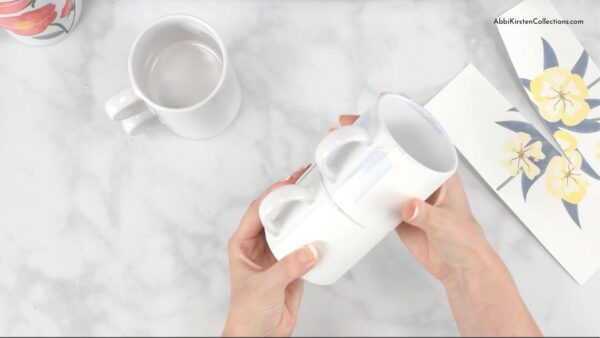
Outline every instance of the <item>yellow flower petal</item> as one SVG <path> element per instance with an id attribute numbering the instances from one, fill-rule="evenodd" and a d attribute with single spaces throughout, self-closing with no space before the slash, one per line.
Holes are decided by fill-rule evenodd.
<path id="1" fill-rule="evenodd" d="M 545 99 L 547 100 L 537 102 L 538 109 L 541 115 L 546 121 L 551 122 L 556 122 L 562 119 L 564 110 L 564 106 L 559 99 Z"/>
<path id="2" fill-rule="evenodd" d="M 536 102 L 537 101 L 554 97 L 564 84 L 571 74 L 569 70 L 561 67 L 553 67 L 547 69 L 540 75 L 532 79 L 530 83 L 530 90 Z"/>
<path id="3" fill-rule="evenodd" d="M 515 176 L 519 174 L 520 169 L 517 164 L 518 163 L 518 159 L 507 159 L 502 162 L 504 167 L 506 168 L 509 173 L 510 176 Z"/>
<path id="4" fill-rule="evenodd" d="M 539 100 L 552 99 L 556 97 L 558 88 L 560 88 L 560 84 L 555 84 L 551 83 L 548 81 L 542 81 L 540 85 L 540 90 L 536 92 L 538 95 Z"/>
<path id="5" fill-rule="evenodd" d="M 516 140 L 512 139 L 507 140 L 503 148 L 506 151 L 510 153 L 509 158 L 503 161 L 503 166 L 507 169 L 511 176 L 517 176 L 522 170 L 529 179 L 535 178 L 541 172 L 538 166 L 533 162 L 544 158 L 545 156 L 542 151 L 542 144 L 539 140 L 528 145 L 531 140 L 531 136 L 527 133 L 518 131 Z"/>
<path id="6" fill-rule="evenodd" d="M 580 153 L 578 151 L 574 150 L 575 151 L 566 151 L 565 154 L 567 157 L 570 165 L 576 169 L 580 169 L 582 164 L 582 157 Z"/>
<path id="7" fill-rule="evenodd" d="M 542 151 L 542 145 L 541 141 L 537 141 L 528 146 L 525 152 L 525 156 L 529 158 L 531 158 L 537 161 L 545 158 L 545 154 Z"/>
<path id="8" fill-rule="evenodd" d="M 540 169 L 530 159 L 526 158 L 523 161 L 522 169 L 526 176 L 531 180 L 533 180 L 536 176 L 540 174 Z"/>
<path id="9" fill-rule="evenodd" d="M 578 124 L 586 118 L 589 113 L 590 109 L 589 105 L 586 101 L 577 99 L 570 99 L 570 95 L 566 95 L 566 100 L 563 101 L 563 105 L 564 109 L 561 118 L 564 123 L 569 126 L 573 126 Z"/>
<path id="10" fill-rule="evenodd" d="M 577 74 L 571 74 L 564 83 L 561 87 L 562 91 L 569 94 L 573 99 L 577 99 L 582 100 L 586 99 L 588 95 L 588 89 L 581 77 Z"/>
<path id="11" fill-rule="evenodd" d="M 564 195 L 562 198 L 566 201 L 573 204 L 578 204 L 585 197 L 586 191 L 587 182 L 586 182 L 581 178 L 577 177 L 567 180 L 566 181 L 564 191 Z"/>
<path id="12" fill-rule="evenodd" d="M 519 150 L 514 140 L 511 138 L 512 139 L 508 139 L 503 148 L 504 151 L 509 152 L 518 152 Z"/>
<path id="13" fill-rule="evenodd" d="M 518 139 L 518 151 L 520 151 L 525 148 L 525 145 L 531 140 L 531 136 L 528 134 L 523 132 L 519 132 L 517 133 Z"/>
<path id="14" fill-rule="evenodd" d="M 587 182 L 582 178 L 583 176 L 579 170 L 571 165 L 567 159 L 561 156 L 555 156 L 549 162 L 545 172 L 546 182 L 546 187 L 551 194 L 568 202 L 574 204 L 578 204 L 584 197 L 586 192 Z M 580 160 L 580 155 L 578 155 Z"/>
<path id="15" fill-rule="evenodd" d="M 530 85 L 530 90 L 541 116 L 546 120 L 550 122 L 555 122 L 562 120 L 566 125 L 571 126 L 577 125 L 587 117 L 590 109 L 589 105 L 585 100 L 588 95 L 588 90 L 582 78 L 577 74 L 573 74 L 567 69 L 560 67 L 554 67 L 546 69 L 541 75 L 531 80 Z"/>
<path id="16" fill-rule="evenodd" d="M 555 139 L 561 147 L 564 152 L 575 150 L 577 146 L 577 139 L 570 133 L 566 131 L 562 130 L 557 130 L 553 135 Z"/>
<path id="17" fill-rule="evenodd" d="M 564 176 L 563 171 L 566 170 L 566 163 L 565 159 L 561 156 L 554 156 L 549 162 L 546 168 L 545 173 L 546 181 L 545 181 L 547 189 L 552 195 L 558 198 L 562 198 L 564 194 L 563 195 L 563 190 L 562 177 Z"/>

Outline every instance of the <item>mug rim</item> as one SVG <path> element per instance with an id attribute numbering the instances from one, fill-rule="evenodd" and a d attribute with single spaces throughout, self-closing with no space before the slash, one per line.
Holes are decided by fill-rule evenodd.
<path id="1" fill-rule="evenodd" d="M 379 92 L 375 106 L 376 118 L 380 121 L 383 131 L 387 137 L 392 139 L 395 145 L 412 161 L 429 171 L 440 174 L 451 174 L 457 170 L 459 161 L 456 149 L 445 129 L 436 119 L 435 121 L 442 132 L 444 138 L 448 143 L 453 151 L 452 154 L 452 164 L 450 169 L 446 170 L 439 170 L 432 168 L 418 160 L 404 149 L 404 147 L 397 142 L 389 130 L 386 124 L 384 123 L 379 110 L 382 98 L 386 96 L 392 96 L 397 97 L 405 101 L 432 116 L 427 109 L 410 98 L 403 94 L 389 91 Z"/>
<path id="2" fill-rule="evenodd" d="M 169 113 L 180 113 L 198 109 L 215 97 L 223 85 L 228 69 L 229 60 L 226 48 L 220 37 L 208 22 L 195 16 L 187 14 L 167 14 L 153 21 L 137 35 L 130 49 L 128 60 L 128 67 L 129 77 L 135 92 L 142 100 L 157 110 Z M 211 34 L 211 38 L 215 41 L 222 55 L 222 62 L 223 66 L 220 76 L 219 81 L 211 93 L 202 100 L 189 106 L 177 108 L 165 106 L 157 103 L 148 97 L 140 87 L 133 73 L 133 59 L 134 53 L 137 49 L 141 39 L 153 28 L 164 22 L 172 21 L 179 22 L 184 20 L 191 21 L 200 26 Z"/>

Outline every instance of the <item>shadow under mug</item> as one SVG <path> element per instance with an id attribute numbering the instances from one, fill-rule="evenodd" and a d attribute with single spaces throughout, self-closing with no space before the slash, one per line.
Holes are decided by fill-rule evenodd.
<path id="1" fill-rule="evenodd" d="M 177 135 L 185 138 L 198 139 L 208 138 L 219 134 L 235 119 L 241 103 L 241 89 L 224 45 L 215 31 L 205 22 L 195 17 L 187 15 L 169 15 L 155 21 L 136 38 L 129 55 L 128 65 L 131 87 L 124 89 L 106 102 L 105 109 L 110 118 L 115 121 L 120 121 L 126 132 L 131 135 L 138 135 L 160 122 Z"/>

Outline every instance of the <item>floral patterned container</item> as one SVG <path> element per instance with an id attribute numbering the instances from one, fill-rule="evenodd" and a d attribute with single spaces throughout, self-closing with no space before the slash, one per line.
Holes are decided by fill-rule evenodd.
<path id="1" fill-rule="evenodd" d="M 0 28 L 10 33 L 13 37 L 19 41 L 27 44 L 39 46 L 53 44 L 67 37 L 75 26 L 81 14 L 82 4 L 83 0 L 0 0 Z"/>

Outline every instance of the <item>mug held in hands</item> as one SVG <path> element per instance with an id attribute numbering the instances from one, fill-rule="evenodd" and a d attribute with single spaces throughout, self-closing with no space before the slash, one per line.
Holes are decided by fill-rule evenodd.
<path id="1" fill-rule="evenodd" d="M 384 93 L 379 98 L 376 105 L 357 120 L 354 125 L 341 127 L 326 136 L 316 148 L 316 165 L 300 179 L 296 186 L 287 186 L 274 191 L 263 200 L 259 213 L 265 227 L 270 248 L 278 259 L 308 243 L 316 242 L 319 247 L 320 261 L 304 278 L 316 284 L 332 284 L 353 266 L 402 221 L 401 212 L 404 202 L 411 197 L 426 199 L 456 171 L 458 160 L 455 149 L 443 128 L 426 110 L 409 99 L 398 94 Z"/>

